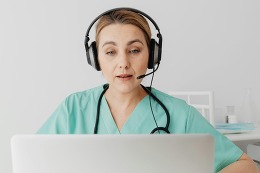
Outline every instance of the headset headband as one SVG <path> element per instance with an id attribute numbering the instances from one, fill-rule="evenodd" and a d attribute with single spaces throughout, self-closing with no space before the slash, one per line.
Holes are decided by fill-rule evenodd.
<path id="1" fill-rule="evenodd" d="M 107 11 L 104 12 L 95 18 L 89 26 L 88 28 L 85 36 L 87 40 L 86 40 L 88 43 L 89 39 L 89 33 L 92 27 L 96 21 L 104 15 L 108 14 L 114 11 L 121 10 L 125 9 L 126 10 L 132 11 L 142 15 L 143 16 L 144 16 L 152 22 L 158 32 L 157 37 L 160 39 L 161 36 L 159 27 L 158 26 L 154 20 L 147 14 L 139 10 L 133 8 L 125 7 L 120 7 L 122 8 L 117 8 L 111 9 Z"/>

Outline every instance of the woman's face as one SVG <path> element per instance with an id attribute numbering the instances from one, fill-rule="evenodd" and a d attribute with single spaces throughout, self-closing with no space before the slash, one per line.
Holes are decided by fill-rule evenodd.
<path id="1" fill-rule="evenodd" d="M 110 85 L 112 87 L 123 93 L 127 93 L 132 91 L 140 86 L 141 80 L 136 78 L 140 75 L 145 74 L 147 69 L 149 52 L 147 44 L 142 30 L 135 26 L 130 24 L 111 24 L 102 29 L 99 36 L 98 55 L 99 63 L 103 74 L 106 79 Z"/>

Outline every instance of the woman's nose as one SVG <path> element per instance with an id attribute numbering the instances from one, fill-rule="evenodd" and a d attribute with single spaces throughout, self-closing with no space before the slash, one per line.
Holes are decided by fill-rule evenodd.
<path id="1" fill-rule="evenodd" d="M 129 58 L 126 53 L 123 53 L 118 56 L 120 56 L 119 59 L 119 64 L 118 64 L 120 68 L 126 68 L 126 69 L 130 67 Z"/>

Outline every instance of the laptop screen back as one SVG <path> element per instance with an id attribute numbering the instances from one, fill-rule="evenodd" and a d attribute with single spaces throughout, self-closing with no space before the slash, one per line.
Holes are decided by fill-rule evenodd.
<path id="1" fill-rule="evenodd" d="M 167 173 L 173 172 L 182 173 L 190 172 L 195 173 L 205 173 L 214 172 L 214 142 L 213 137 L 209 135 L 196 134 L 174 135 L 169 135 L 17 135 L 13 137 L 11 141 L 13 173 L 89 173 L 102 173 L 106 172 L 111 173 L 156 173 L 160 172 Z"/>

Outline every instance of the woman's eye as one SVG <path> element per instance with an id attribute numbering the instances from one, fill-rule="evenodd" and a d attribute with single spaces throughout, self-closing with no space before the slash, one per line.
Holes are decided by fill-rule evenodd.
<path id="1" fill-rule="evenodd" d="M 137 49 L 132 49 L 134 50 L 130 50 L 130 53 L 139 53 L 141 51 Z"/>
<path id="2" fill-rule="evenodd" d="M 116 52 L 112 51 L 107 51 L 106 54 L 108 55 L 112 55 Z"/>

